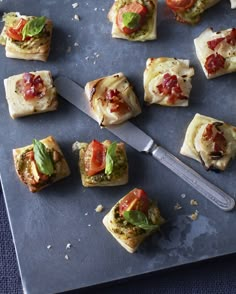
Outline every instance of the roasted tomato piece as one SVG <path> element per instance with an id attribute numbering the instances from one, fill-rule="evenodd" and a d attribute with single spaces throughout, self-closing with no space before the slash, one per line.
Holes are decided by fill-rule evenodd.
<path id="1" fill-rule="evenodd" d="M 25 19 L 21 18 L 15 27 L 10 27 L 6 32 L 7 36 L 14 40 L 18 41 L 22 41 L 23 40 L 22 31 L 24 27 L 27 22 Z"/>
<path id="2" fill-rule="evenodd" d="M 177 11 L 184 11 L 190 8 L 194 5 L 197 0 L 166 0 L 166 3 L 172 10 Z"/>
<path id="3" fill-rule="evenodd" d="M 217 53 L 216 54 L 212 54 L 209 56 L 208 56 L 204 65 L 208 73 L 209 74 L 213 74 L 217 72 L 220 68 L 224 68 L 225 60 L 225 58 L 221 55 Z"/>
<path id="4" fill-rule="evenodd" d="M 146 193 L 141 189 L 136 188 L 131 191 L 120 201 L 119 208 L 119 212 L 121 216 L 122 216 L 125 211 L 133 210 L 137 210 L 142 212 L 145 214 L 147 214 L 149 206 L 149 200 Z"/>
<path id="5" fill-rule="evenodd" d="M 106 147 L 103 144 L 95 140 L 93 140 L 88 146 L 86 150 L 84 159 L 85 167 L 85 171 L 88 176 L 92 176 L 96 174 L 105 169 Z"/>
<path id="6" fill-rule="evenodd" d="M 130 34 L 139 30 L 145 21 L 145 17 L 146 17 L 148 11 L 146 7 L 138 2 L 133 2 L 123 6 L 123 7 L 119 9 L 117 16 L 117 24 L 120 30 L 129 35 Z M 135 13 L 140 16 L 139 20 L 134 27 L 131 28 L 124 25 L 123 19 L 123 15 L 128 12 Z"/>
<path id="7" fill-rule="evenodd" d="M 226 36 L 226 42 L 231 45 L 234 46 L 236 45 L 236 28 L 233 28 L 230 33 L 230 34 Z"/>
<path id="8" fill-rule="evenodd" d="M 224 153 L 226 149 L 227 145 L 227 141 L 224 135 L 223 131 L 221 131 L 217 125 L 217 123 L 212 123 L 214 124 L 208 124 L 205 129 L 203 133 L 203 139 L 207 141 L 211 141 L 212 143 L 214 153 L 215 152 L 220 152 Z"/>

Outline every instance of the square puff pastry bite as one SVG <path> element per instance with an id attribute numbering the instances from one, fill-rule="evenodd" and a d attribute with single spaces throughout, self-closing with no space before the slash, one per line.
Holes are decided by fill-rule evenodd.
<path id="1" fill-rule="evenodd" d="M 51 184 L 60 180 L 70 175 L 70 171 L 69 167 L 59 146 L 55 140 L 51 135 L 39 141 L 33 139 L 33 144 L 24 147 L 13 149 L 13 155 L 16 172 L 19 178 L 23 183 L 27 185 L 30 191 L 34 193 L 39 191 Z"/>
<path id="2" fill-rule="evenodd" d="M 85 86 L 85 92 L 86 96 L 90 102 L 91 107 L 92 111 L 96 117 L 98 122 L 102 126 L 107 126 L 121 123 L 141 113 L 141 108 L 138 100 L 133 90 L 133 88 L 123 73 L 117 73 L 110 76 L 103 77 L 93 81 L 88 82 Z"/>
<path id="3" fill-rule="evenodd" d="M 72 148 L 74 152 L 79 151 L 79 167 L 83 186 L 87 187 L 102 186 L 114 186 L 123 185 L 128 182 L 128 164 L 125 147 L 124 143 L 118 143 L 107 140 L 101 142 L 94 140 L 89 143 L 77 142 L 74 143 Z"/>
<path id="4" fill-rule="evenodd" d="M 135 188 L 126 195 L 115 204 L 104 218 L 103 223 L 106 228 L 119 243 L 123 247 L 130 253 L 134 253 L 138 248 L 141 243 L 150 235 L 159 230 L 161 225 L 164 223 L 164 219 L 161 217 L 160 212 L 157 206 L 153 201 L 148 198 L 146 193 L 141 189 Z"/>
<path id="5" fill-rule="evenodd" d="M 175 14 L 176 18 L 176 20 L 183 23 L 194 24 L 198 23 L 200 21 L 200 17 L 201 15 L 204 11 L 218 3 L 221 0 L 193 0 L 189 1 L 171 0 L 166 0 L 166 4 L 170 7 Z"/>
<path id="6" fill-rule="evenodd" d="M 180 153 L 184 155 L 194 159 L 202 163 L 204 167 L 208 170 L 215 170 L 224 171 L 229 163 L 231 159 L 235 158 L 236 152 L 236 127 L 233 126 L 226 123 L 207 116 L 201 115 L 197 113 L 189 125 L 187 129 L 184 141 L 180 151 Z"/>
<path id="7" fill-rule="evenodd" d="M 194 41 L 197 56 L 207 79 L 215 78 L 219 76 L 233 72 L 236 72 L 236 28 L 231 28 L 217 32 L 213 32 L 212 28 L 208 28 L 200 34 L 199 37 L 195 38 Z"/>
<path id="8" fill-rule="evenodd" d="M 234 9 L 236 8 L 236 0 L 230 0 L 231 4 L 231 8 Z"/>
<path id="9" fill-rule="evenodd" d="M 12 76 L 4 80 L 5 91 L 9 109 L 10 116 L 14 119 L 18 117 L 26 116 L 44 112 L 53 111 L 57 109 L 58 103 L 56 89 L 53 85 L 52 77 L 50 71 L 39 71 L 27 73 L 24 73 Z"/>
<path id="10" fill-rule="evenodd" d="M 115 0 L 115 1 L 108 14 L 108 19 L 113 23 L 112 28 L 112 37 L 117 38 L 126 39 L 132 41 L 143 41 L 152 40 L 156 39 L 157 13 L 157 0 Z"/>
<path id="11" fill-rule="evenodd" d="M 194 74 L 194 69 L 189 66 L 189 60 L 177 59 L 175 58 L 162 57 L 158 58 L 151 58 L 147 59 L 146 68 L 144 72 L 144 101 L 150 104 L 158 104 L 166 106 L 188 106 L 188 100 L 192 86 L 191 82 L 191 78 Z"/>
<path id="12" fill-rule="evenodd" d="M 3 20 L 5 23 L 2 31 L 0 37 L 0 44 L 5 45 L 6 57 L 13 58 L 29 60 L 35 60 L 46 61 L 49 55 L 52 32 L 52 21 L 43 16 L 39 17 L 22 15 L 17 12 L 13 12 L 5 14 L 4 13 Z"/>

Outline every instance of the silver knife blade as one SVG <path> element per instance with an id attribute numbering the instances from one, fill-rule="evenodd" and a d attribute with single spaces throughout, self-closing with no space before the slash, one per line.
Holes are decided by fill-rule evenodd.
<path id="1" fill-rule="evenodd" d="M 223 210 L 228 211 L 232 210 L 235 205 L 234 199 L 217 187 L 205 179 L 166 150 L 154 142 L 154 140 L 140 129 L 130 122 L 125 122 L 123 124 L 109 127 L 105 127 L 122 140 L 140 152 L 150 153 L 154 158 L 160 162 L 189 184 L 214 204 Z M 54 81 L 58 94 L 89 116 L 96 120 L 95 116 L 91 111 L 88 99 L 85 96 L 84 89 L 76 83 L 66 77 L 57 77 Z"/>

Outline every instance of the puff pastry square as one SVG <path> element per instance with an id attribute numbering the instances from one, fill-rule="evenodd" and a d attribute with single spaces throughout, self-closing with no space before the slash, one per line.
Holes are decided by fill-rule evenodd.
<path id="1" fill-rule="evenodd" d="M 135 225 L 126 220 L 124 216 L 120 212 L 120 205 L 125 202 L 128 195 L 133 194 L 140 195 L 140 189 L 135 188 L 117 202 L 111 209 L 103 219 L 103 223 L 106 228 L 122 247 L 126 249 L 130 253 L 134 253 L 138 248 L 143 241 L 149 236 L 159 230 L 164 221 L 156 204 L 150 199 L 148 199 L 148 208 L 147 212 L 144 217 L 147 225 L 145 228 L 137 224 Z M 138 210 L 134 211 L 134 205 L 130 210 L 137 212 Z M 133 205 L 131 202 L 131 206 Z"/>
<path id="2" fill-rule="evenodd" d="M 25 25 L 36 18 L 36 16 L 30 16 L 22 15 L 17 12 L 11 12 L 3 15 L 4 26 L 0 36 L 0 44 L 5 45 L 6 57 L 11 58 L 30 60 L 35 60 L 46 61 L 48 57 L 50 50 L 52 31 L 53 25 L 50 19 L 45 18 L 45 23 L 44 25 L 39 33 L 30 37 L 28 36 L 22 39 L 22 35 L 20 32 L 20 39 L 14 37 L 14 31 L 21 26 L 21 22 L 24 21 Z M 8 33 L 10 29 L 13 33 L 13 35 Z M 24 29 L 22 24 L 21 31 Z"/>
<path id="3" fill-rule="evenodd" d="M 231 159 L 235 158 L 236 152 L 236 127 L 235 127 L 224 122 L 207 116 L 202 115 L 197 113 L 192 120 L 188 126 L 183 144 L 181 148 L 180 153 L 184 155 L 194 159 L 202 163 L 206 170 L 213 170 L 224 171 L 228 165 Z"/>
<path id="4" fill-rule="evenodd" d="M 194 42 L 197 56 L 207 79 L 211 79 L 229 73 L 236 72 L 236 45 L 235 41 L 236 35 L 236 28 L 231 28 L 217 32 L 213 32 L 212 28 L 208 28 L 201 33 L 198 37 L 194 39 Z"/>
<path id="5" fill-rule="evenodd" d="M 235 9 L 236 7 L 236 0 L 230 0 L 232 10 L 233 9 Z"/>
<path id="6" fill-rule="evenodd" d="M 53 166 L 53 171 L 51 175 L 41 171 L 37 162 L 34 151 L 34 145 L 32 144 L 24 147 L 13 149 L 13 156 L 15 167 L 16 172 L 20 180 L 21 181 L 28 186 L 29 190 L 34 193 L 39 191 L 55 182 L 56 182 L 70 175 L 70 169 L 62 152 L 57 142 L 51 135 L 39 141 L 44 145 L 47 154 L 50 158 Z M 41 160 L 40 166 L 46 165 L 48 164 L 45 160 Z"/>
<path id="7" fill-rule="evenodd" d="M 90 103 L 92 113 L 94 114 L 98 122 L 102 126 L 108 126 L 121 123 L 131 118 L 136 116 L 141 113 L 141 108 L 138 99 L 135 94 L 132 86 L 123 73 L 117 73 L 112 75 L 100 78 L 93 81 L 88 82 L 85 87 L 85 93 Z"/>
<path id="8" fill-rule="evenodd" d="M 79 166 L 81 178 L 83 186 L 88 187 L 102 186 L 100 187 L 109 186 L 117 186 L 126 184 L 128 181 L 128 164 L 125 147 L 124 143 L 120 143 L 112 142 L 116 144 L 115 153 L 113 161 L 113 167 L 112 172 L 108 173 L 106 171 L 106 160 L 107 152 L 109 147 L 112 143 L 109 139 L 102 142 L 94 140 L 89 143 L 79 142 L 75 142 L 72 147 L 75 152 L 79 151 Z M 99 160 L 103 160 L 104 164 L 102 168 L 95 173 L 91 174 L 87 171 L 90 169 L 88 165 L 94 159 Z M 94 148 L 94 153 L 91 153 L 91 149 L 87 148 L 93 143 L 98 144 L 102 144 L 103 151 Z M 103 156 L 100 152 L 104 152 Z M 101 159 L 101 155 L 103 158 Z"/>
<path id="9" fill-rule="evenodd" d="M 194 74 L 194 69 L 189 66 L 189 60 L 177 59 L 175 58 L 162 57 L 158 58 L 148 58 L 146 64 L 146 68 L 144 72 L 144 101 L 150 104 L 159 104 L 165 106 L 188 106 L 190 93 L 192 86 L 191 82 L 191 78 Z"/>
<path id="10" fill-rule="evenodd" d="M 45 71 L 39 71 L 28 73 L 24 73 L 12 76 L 4 79 L 4 84 L 5 88 L 6 98 L 8 104 L 10 116 L 14 119 L 20 117 L 56 110 L 58 105 L 56 89 L 53 85 L 53 80 L 50 71 L 43 70 Z M 30 93 L 26 91 L 32 91 Z M 24 96 L 29 93 L 26 97 Z M 30 95 L 34 95 L 31 97 Z"/>
<path id="11" fill-rule="evenodd" d="M 156 39 L 157 13 L 157 0 L 140 0 L 142 1 L 134 0 L 115 0 L 115 1 L 108 14 L 108 18 L 112 23 L 112 37 L 117 38 L 126 39 L 130 41 L 142 41 L 152 40 Z M 132 20 L 130 18 L 127 22 L 125 27 L 124 21 L 124 17 L 129 16 L 133 13 L 134 16 Z M 136 23 L 134 26 L 134 21 Z"/>

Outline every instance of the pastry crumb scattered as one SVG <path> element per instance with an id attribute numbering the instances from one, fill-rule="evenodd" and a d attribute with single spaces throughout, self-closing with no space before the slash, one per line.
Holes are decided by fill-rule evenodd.
<path id="1" fill-rule="evenodd" d="M 104 207 L 100 204 L 95 208 L 96 213 L 97 212 L 102 212 Z"/>
<path id="2" fill-rule="evenodd" d="M 71 243 L 69 243 L 66 245 L 66 249 L 70 249 L 72 247 Z"/>
<path id="3" fill-rule="evenodd" d="M 79 5 L 77 2 L 75 3 L 73 3 L 72 6 L 74 9 L 78 7 Z"/>
<path id="4" fill-rule="evenodd" d="M 192 199 L 191 198 L 190 205 L 195 206 L 199 205 L 198 204 L 198 202 L 196 200 Z"/>
<path id="5" fill-rule="evenodd" d="M 75 47 L 78 47 L 79 45 L 78 41 L 77 43 L 76 41 L 74 44 Z"/>
<path id="6" fill-rule="evenodd" d="M 74 17 L 75 20 L 79 21 L 80 19 L 79 15 L 75 14 Z"/>
<path id="7" fill-rule="evenodd" d="M 91 227 L 91 224 L 88 224 L 89 227 Z"/>
<path id="8" fill-rule="evenodd" d="M 182 206 L 178 203 L 176 203 L 174 207 L 174 210 L 178 210 L 182 209 Z"/>
<path id="9" fill-rule="evenodd" d="M 69 260 L 69 257 L 66 253 L 65 258 L 67 260 Z"/>
<path id="10" fill-rule="evenodd" d="M 188 215 L 189 218 L 194 221 L 197 220 L 199 214 L 198 210 L 194 210 L 196 211 L 190 215 Z"/>
<path id="11" fill-rule="evenodd" d="M 98 7 L 94 8 L 94 11 L 97 11 L 98 8 L 96 8 Z"/>
<path id="12" fill-rule="evenodd" d="M 87 212 L 83 215 L 87 216 L 88 214 L 88 212 Z"/>
<path id="13" fill-rule="evenodd" d="M 186 194 L 183 193 L 180 195 L 182 199 L 186 198 Z"/>
<path id="14" fill-rule="evenodd" d="M 52 247 L 52 245 L 47 245 L 47 249 L 51 249 Z"/>

